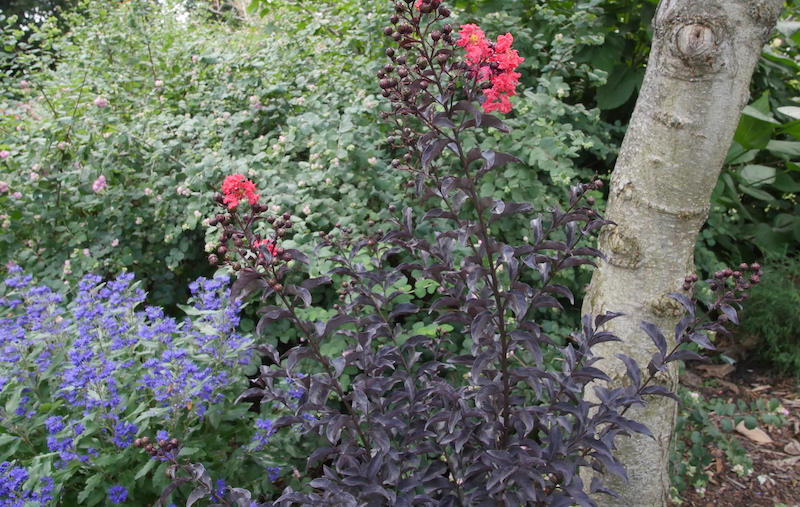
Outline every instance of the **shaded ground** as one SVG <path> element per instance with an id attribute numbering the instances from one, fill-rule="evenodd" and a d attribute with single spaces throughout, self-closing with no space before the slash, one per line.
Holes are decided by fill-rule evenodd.
<path id="1" fill-rule="evenodd" d="M 712 369 L 688 368 L 686 374 L 682 376 L 681 383 L 708 398 L 715 398 L 735 403 L 741 399 L 749 404 L 761 397 L 765 403 L 775 397 L 788 412 L 788 423 L 782 427 L 760 425 L 759 429 L 763 430 L 772 442 L 760 443 L 750 438 L 758 439 L 758 434 L 747 435 L 737 434 L 738 439 L 753 462 L 753 470 L 750 475 L 741 477 L 734 472 L 722 453 L 717 452 L 718 457 L 706 470 L 710 477 L 710 481 L 702 498 L 693 488 L 688 488 L 683 497 L 683 507 L 748 507 L 785 505 L 789 507 L 800 507 L 800 402 L 799 387 L 793 378 L 767 375 L 744 365 L 735 369 L 726 365 L 715 365 Z M 711 421 L 717 423 L 720 418 L 712 413 Z M 717 380 L 709 383 L 712 377 Z"/>

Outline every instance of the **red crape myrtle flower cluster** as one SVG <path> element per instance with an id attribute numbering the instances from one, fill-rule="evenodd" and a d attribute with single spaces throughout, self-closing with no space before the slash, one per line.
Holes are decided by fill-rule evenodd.
<path id="1" fill-rule="evenodd" d="M 496 110 L 506 113 L 510 112 L 511 107 L 508 96 L 517 94 L 515 90 L 521 75 L 514 71 L 524 59 L 518 55 L 518 51 L 510 48 L 514 37 L 509 33 L 498 36 L 497 41 L 493 43 L 486 39 L 483 31 L 476 24 L 466 24 L 461 26 L 459 33 L 461 37 L 457 42 L 458 46 L 466 49 L 466 62 L 473 77 L 480 82 L 486 82 L 491 85 L 483 90 L 486 97 L 482 107 L 486 113 Z"/>
<path id="2" fill-rule="evenodd" d="M 222 185 L 223 203 L 227 205 L 230 210 L 238 206 L 240 201 L 247 199 L 252 206 L 257 203 L 260 195 L 255 193 L 256 189 L 255 185 L 251 180 L 247 179 L 241 174 L 234 174 L 226 177 Z"/>

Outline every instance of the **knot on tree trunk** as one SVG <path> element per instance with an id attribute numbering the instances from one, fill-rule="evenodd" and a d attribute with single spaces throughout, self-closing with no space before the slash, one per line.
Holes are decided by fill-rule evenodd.
<path id="1" fill-rule="evenodd" d="M 712 28 L 700 23 L 685 25 L 678 30 L 676 36 L 676 45 L 677 49 L 685 59 L 707 58 L 717 45 L 716 41 L 716 37 Z"/>
<path id="2" fill-rule="evenodd" d="M 651 57 L 660 69 L 675 78 L 692 81 L 708 80 L 723 72 L 730 74 L 735 73 L 737 64 L 732 56 L 730 28 L 720 15 L 720 7 L 713 1 L 691 2 L 680 5 L 662 6 L 659 14 L 654 20 L 654 29 L 658 37 L 654 39 L 654 50 Z"/>

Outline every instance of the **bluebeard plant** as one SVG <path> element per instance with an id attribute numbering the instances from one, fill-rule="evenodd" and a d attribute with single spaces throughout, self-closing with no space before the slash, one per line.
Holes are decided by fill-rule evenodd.
<path id="1" fill-rule="evenodd" d="M 234 454 L 242 471 L 269 481 L 261 489 L 277 479 L 281 470 L 292 471 L 270 445 L 272 420 L 263 415 L 255 427 L 251 421 L 257 416 L 245 406 L 232 408 L 235 398 L 247 385 L 246 371 L 253 358 L 251 338 L 238 332 L 239 304 L 229 304 L 229 278 L 199 279 L 189 285 L 190 304 L 182 308 L 187 316 L 180 320 L 166 314 L 162 308 L 142 305 L 146 297 L 130 273 L 106 282 L 96 275 L 86 276 L 64 295 L 34 283 L 32 277 L 12 265 L 0 291 L 0 474 L 0 506 L 45 505 L 85 505 L 152 504 L 160 494 L 158 478 L 179 454 L 212 455 L 222 468 L 221 458 Z M 149 433 L 158 441 L 182 443 L 153 460 L 135 449 L 133 444 Z M 220 474 L 219 491 L 233 478 Z M 179 502 L 185 492 L 175 492 L 172 499 Z M 224 474 L 238 472 L 229 467 Z"/>

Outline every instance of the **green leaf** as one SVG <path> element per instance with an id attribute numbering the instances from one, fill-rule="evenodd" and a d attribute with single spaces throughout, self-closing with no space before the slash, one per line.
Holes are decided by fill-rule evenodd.
<path id="1" fill-rule="evenodd" d="M 772 140 L 766 146 L 767 150 L 774 154 L 788 155 L 792 157 L 800 157 L 800 142 Z"/>
<path id="2" fill-rule="evenodd" d="M 790 38 L 800 31 L 800 21 L 795 21 L 784 20 L 776 22 L 776 29 L 782 36 L 786 38 Z"/>
<path id="3" fill-rule="evenodd" d="M 634 70 L 626 65 L 617 65 L 609 75 L 606 83 L 597 89 L 597 105 L 600 109 L 607 110 L 616 108 L 626 103 L 632 96 L 637 86 L 641 84 L 642 76 Z"/>
<path id="4" fill-rule="evenodd" d="M 775 124 L 780 126 L 780 122 L 775 119 L 769 112 L 770 111 L 764 112 L 760 111 L 756 106 L 756 103 L 752 103 L 754 104 L 745 106 L 742 112 L 742 115 L 759 120 L 763 122 Z"/>
<path id="5" fill-rule="evenodd" d="M 728 432 L 732 432 L 734 430 L 735 426 L 732 419 L 726 417 L 721 419 L 721 425 L 724 431 Z"/>
<path id="6" fill-rule="evenodd" d="M 752 161 L 755 158 L 759 151 L 754 149 L 746 149 L 740 144 L 734 141 L 731 146 L 726 157 L 725 164 L 731 165 L 745 163 Z"/>
<path id="7" fill-rule="evenodd" d="M 149 471 L 153 469 L 156 464 L 157 463 L 155 459 L 150 459 L 136 474 L 134 477 L 134 480 L 138 480 L 146 475 Z"/>
<path id="8" fill-rule="evenodd" d="M 796 193 L 800 192 L 800 183 L 796 182 L 789 174 L 781 173 L 776 175 L 774 182 L 771 184 L 773 188 L 781 192 L 786 193 Z"/>
<path id="9" fill-rule="evenodd" d="M 77 500 L 78 504 L 82 504 L 91 493 L 97 488 L 99 484 L 103 482 L 104 477 L 104 473 L 97 473 L 86 480 L 85 487 L 78 496 Z"/>
<path id="10" fill-rule="evenodd" d="M 784 106 L 782 107 L 778 107 L 776 110 L 781 113 L 792 118 L 796 119 L 800 119 L 800 107 L 794 106 Z"/>
<path id="11" fill-rule="evenodd" d="M 739 185 L 739 190 L 743 193 L 760 200 L 767 201 L 774 201 L 775 199 L 772 195 L 765 191 L 758 189 L 752 187 L 744 184 Z"/>
<path id="12" fill-rule="evenodd" d="M 179 452 L 178 456 L 190 456 L 195 454 L 200 451 L 200 449 L 196 447 L 190 447 L 186 446 L 188 447 L 182 447 Z"/>
<path id="13" fill-rule="evenodd" d="M 760 186 L 766 184 L 770 184 L 774 183 L 776 175 L 776 168 L 762 165 L 747 165 L 737 171 L 737 173 L 742 180 L 746 183 L 753 186 Z"/>
<path id="14" fill-rule="evenodd" d="M 769 142 L 776 128 L 780 123 L 770 116 L 764 114 L 752 106 L 746 106 L 743 111 L 733 139 L 745 148 L 752 149 L 764 149 Z"/>

